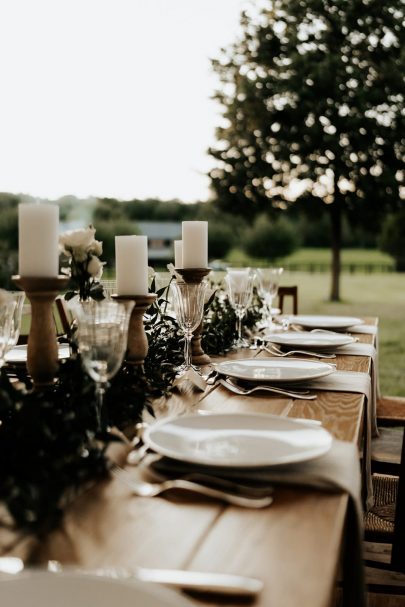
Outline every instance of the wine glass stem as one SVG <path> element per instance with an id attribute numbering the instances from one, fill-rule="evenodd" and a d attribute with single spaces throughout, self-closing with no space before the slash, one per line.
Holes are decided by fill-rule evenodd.
<path id="1" fill-rule="evenodd" d="M 193 335 L 192 332 L 186 332 L 185 335 L 184 352 L 184 356 L 186 368 L 190 368 L 192 366 L 191 347 L 190 349 L 191 340 Z"/>
<path id="2" fill-rule="evenodd" d="M 103 426 L 107 426 L 103 421 L 104 413 L 103 408 L 104 410 L 104 396 L 106 391 L 104 382 L 96 382 L 96 411 L 97 431 L 103 431 Z"/>
<path id="3" fill-rule="evenodd" d="M 272 296 L 270 296 L 268 297 L 267 306 L 267 323 L 269 328 L 273 327 L 272 326 L 272 302 L 273 300 Z"/>
<path id="4" fill-rule="evenodd" d="M 240 341 L 242 337 L 242 318 L 240 314 L 238 314 L 237 317 L 237 325 L 238 341 Z"/>

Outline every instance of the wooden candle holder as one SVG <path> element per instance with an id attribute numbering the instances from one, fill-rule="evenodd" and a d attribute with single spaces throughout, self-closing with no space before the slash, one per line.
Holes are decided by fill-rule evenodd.
<path id="1" fill-rule="evenodd" d="M 201 345 L 201 341 L 203 328 L 203 319 L 193 333 L 193 337 L 191 343 L 192 363 L 197 366 L 202 365 L 210 364 L 212 359 L 204 352 Z M 185 283 L 194 284 L 198 284 L 202 282 L 205 277 L 210 273 L 211 268 L 175 268 L 176 273 L 180 275 Z"/>
<path id="2" fill-rule="evenodd" d="M 143 316 L 146 311 L 153 303 L 158 295 L 152 293 L 145 295 L 112 295 L 112 298 L 118 302 L 124 304 L 130 301 L 135 303 L 131 313 L 128 330 L 127 352 L 125 360 L 127 364 L 136 365 L 143 365 L 148 352 L 148 342 L 144 327 Z"/>
<path id="3" fill-rule="evenodd" d="M 55 322 L 52 309 L 53 303 L 58 293 L 67 286 L 69 278 L 61 275 L 56 277 L 30 277 L 12 276 L 14 283 L 25 292 L 31 304 L 31 322 L 27 350 L 27 369 L 32 379 L 35 389 L 40 389 L 53 384 L 59 367 L 58 358 L 58 347 Z"/>

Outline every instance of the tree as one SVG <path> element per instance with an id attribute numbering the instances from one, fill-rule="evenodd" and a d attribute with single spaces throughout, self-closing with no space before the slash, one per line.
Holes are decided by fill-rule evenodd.
<path id="1" fill-rule="evenodd" d="M 396 271 L 405 272 L 405 249 L 404 245 L 405 241 L 405 208 L 402 208 L 399 212 L 388 215 L 384 221 L 381 234 L 379 240 L 379 248 L 393 257 L 396 263 Z"/>
<path id="2" fill-rule="evenodd" d="M 255 220 L 253 226 L 248 229 L 244 240 L 243 247 L 250 256 L 272 261 L 285 257 L 292 253 L 298 247 L 298 236 L 292 224 L 284 217 L 280 217 L 273 221 L 270 220 L 267 215 L 259 215 Z"/>
<path id="3" fill-rule="evenodd" d="M 209 151 L 217 161 L 209 176 L 221 208 L 244 214 L 249 219 L 270 207 L 281 209 L 300 197 L 316 196 L 326 204 L 330 214 L 332 259 L 332 277 L 331 300 L 339 300 L 340 252 L 343 214 L 347 213 L 350 221 L 382 215 L 389 208 L 400 207 L 404 184 L 405 136 L 404 95 L 405 37 L 403 0 L 344 0 L 265 0 L 260 8 L 242 13 L 240 38 L 212 63 L 222 85 L 215 95 L 223 107 L 224 124 L 217 129 L 217 145 Z"/>

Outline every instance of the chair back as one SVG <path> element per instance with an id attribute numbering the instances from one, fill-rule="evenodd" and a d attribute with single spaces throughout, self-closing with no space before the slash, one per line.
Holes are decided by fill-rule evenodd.
<path id="1" fill-rule="evenodd" d="M 278 289 L 278 306 L 283 314 L 284 312 L 284 297 L 292 297 L 292 312 L 294 315 L 298 314 L 298 286 L 280 286 Z"/>
<path id="2" fill-rule="evenodd" d="M 399 476 L 398 493 L 396 503 L 394 530 L 394 535 L 392 544 L 391 563 L 393 569 L 402 573 L 405 573 L 405 432 L 402 444 L 401 459 L 399 471 Z"/>

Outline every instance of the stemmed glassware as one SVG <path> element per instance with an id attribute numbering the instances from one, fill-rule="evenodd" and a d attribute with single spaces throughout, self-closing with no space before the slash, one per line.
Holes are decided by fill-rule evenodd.
<path id="1" fill-rule="evenodd" d="M 95 382 L 96 390 L 96 410 L 98 430 L 107 430 L 107 425 L 104 419 L 104 397 L 109 381 L 118 371 L 122 363 L 126 351 L 128 326 L 133 303 L 128 301 L 125 305 L 111 300 L 105 300 L 101 302 L 88 302 L 75 306 L 74 311 L 77 317 L 78 325 L 77 341 L 84 368 L 90 377 Z"/>
<path id="2" fill-rule="evenodd" d="M 235 312 L 237 320 L 237 338 L 233 345 L 234 349 L 249 347 L 249 343 L 246 339 L 242 337 L 242 320 L 245 315 L 246 311 L 252 300 L 253 290 L 254 274 L 250 268 L 228 268 L 225 279 L 230 303 Z"/>
<path id="3" fill-rule="evenodd" d="M 265 326 L 269 332 L 274 331 L 274 324 L 272 320 L 272 308 L 274 299 L 278 292 L 280 278 L 283 272 L 283 268 L 279 267 L 271 267 L 267 268 L 257 268 L 258 288 L 258 294 L 263 299 L 265 308 Z"/>
<path id="4" fill-rule="evenodd" d="M 3 366 L 6 353 L 9 348 L 9 344 L 12 327 L 12 323 L 13 315 L 16 303 L 12 298 L 7 291 L 0 290 L 0 368 Z"/>
<path id="5" fill-rule="evenodd" d="M 205 281 L 196 284 L 190 283 L 171 282 L 171 291 L 173 299 L 173 305 L 177 321 L 185 337 L 184 350 L 184 362 L 178 369 L 178 377 L 183 375 L 191 369 L 200 370 L 192 365 L 191 350 L 190 346 L 194 331 L 202 321 L 204 308 L 204 301 L 207 285 Z"/>
<path id="6" fill-rule="evenodd" d="M 12 301 L 15 303 L 13 313 L 11 319 L 10 335 L 8 345 L 8 350 L 12 349 L 17 344 L 20 333 L 22 315 L 23 307 L 25 299 L 25 292 L 21 291 L 11 291 L 9 293 Z"/>

